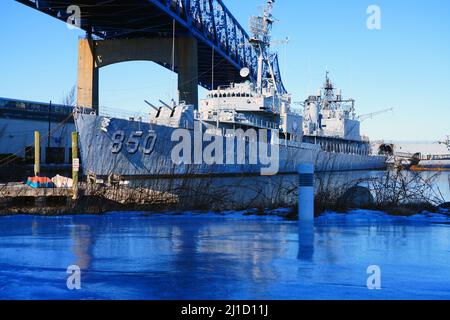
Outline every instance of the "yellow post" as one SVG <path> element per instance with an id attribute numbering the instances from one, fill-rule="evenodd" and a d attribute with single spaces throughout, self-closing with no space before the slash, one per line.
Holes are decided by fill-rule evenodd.
<path id="1" fill-rule="evenodd" d="M 73 131 L 72 136 L 72 161 L 73 187 L 73 198 L 75 201 L 78 197 L 78 182 L 79 168 L 78 147 L 78 133 Z"/>
<path id="2" fill-rule="evenodd" d="M 35 131 L 35 164 L 34 168 L 35 176 L 39 176 L 40 174 L 40 162 L 41 152 L 40 145 L 40 133 L 39 131 Z"/>

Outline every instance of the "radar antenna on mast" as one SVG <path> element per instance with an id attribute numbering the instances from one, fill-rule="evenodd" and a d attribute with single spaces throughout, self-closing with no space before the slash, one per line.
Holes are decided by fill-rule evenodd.
<path id="1" fill-rule="evenodd" d="M 264 87 L 273 89 L 275 93 L 279 93 L 283 94 L 286 93 L 279 74 L 274 72 L 274 69 L 278 70 L 278 59 L 277 55 L 270 52 L 272 28 L 275 20 L 272 14 L 275 0 L 267 0 L 267 4 L 264 8 L 264 14 L 257 16 L 250 17 L 250 30 L 252 35 L 250 39 L 250 43 L 254 48 L 258 55 L 258 69 L 256 86 L 259 93 L 262 93 Z M 274 68 L 274 64 L 276 64 L 276 68 Z"/>
<path id="2" fill-rule="evenodd" d="M 264 8 L 264 14 L 259 16 L 254 16 L 250 18 L 250 30 L 252 34 L 251 42 L 263 45 L 262 49 L 266 49 L 270 47 L 271 39 L 271 33 L 273 24 L 275 20 L 274 19 L 272 13 L 275 0 L 268 0 L 267 4 Z"/>

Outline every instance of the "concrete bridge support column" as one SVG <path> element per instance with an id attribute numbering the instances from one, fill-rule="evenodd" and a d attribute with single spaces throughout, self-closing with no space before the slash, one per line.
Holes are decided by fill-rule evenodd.
<path id="1" fill-rule="evenodd" d="M 80 107 L 91 107 L 98 113 L 99 101 L 99 68 L 120 62 L 146 60 L 155 62 L 168 68 L 172 68 L 173 40 L 170 38 L 156 38 L 154 39 L 130 39 L 108 40 L 95 40 L 81 39 L 79 44 L 77 102 Z M 198 107 L 198 47 L 197 40 L 192 37 L 185 37 L 181 38 L 176 38 L 175 47 L 175 64 L 174 68 L 178 73 L 178 82 L 179 100 Z M 163 97 L 154 97 L 156 99 Z"/>
<path id="2" fill-rule="evenodd" d="M 198 59 L 197 40 L 194 38 L 180 38 L 177 42 L 178 60 L 176 63 L 178 66 L 178 80 L 179 100 L 184 101 L 189 104 L 194 104 L 197 109 L 198 103 Z"/>
<path id="3" fill-rule="evenodd" d="M 81 39 L 79 42 L 78 65 L 77 101 L 77 105 L 82 107 L 91 108 L 98 113 L 99 103 L 99 67 L 97 66 L 95 53 L 96 41 L 85 39 Z"/>

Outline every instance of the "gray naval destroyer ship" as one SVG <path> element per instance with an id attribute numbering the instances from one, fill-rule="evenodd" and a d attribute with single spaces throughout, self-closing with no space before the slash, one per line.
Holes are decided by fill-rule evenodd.
<path id="1" fill-rule="evenodd" d="M 309 97 L 304 103 L 304 113 L 295 112 L 290 95 L 285 91 L 282 82 L 273 74 L 273 64 L 278 63 L 276 55 L 270 52 L 270 34 L 274 20 L 271 12 L 273 1 L 269 1 L 263 16 L 253 17 L 252 43 L 259 56 L 257 80 L 249 81 L 249 70 L 245 68 L 241 71 L 243 83 L 235 83 L 209 91 L 198 107 L 183 102 L 151 106 L 148 119 L 123 119 L 106 117 L 79 110 L 74 115 L 79 138 L 82 167 L 85 175 L 92 174 L 102 177 L 117 176 L 128 179 L 142 179 L 160 177 L 240 175 L 269 175 L 295 173 L 299 164 L 313 163 L 317 171 L 337 171 L 382 169 L 386 167 L 385 156 L 371 154 L 371 142 L 360 134 L 360 123 L 355 114 L 355 101 L 343 100 L 341 93 L 337 92 L 327 74 L 324 88 L 315 96 Z M 260 157 L 254 156 L 251 151 L 257 151 Z M 204 157 L 205 153 L 211 156 Z"/>

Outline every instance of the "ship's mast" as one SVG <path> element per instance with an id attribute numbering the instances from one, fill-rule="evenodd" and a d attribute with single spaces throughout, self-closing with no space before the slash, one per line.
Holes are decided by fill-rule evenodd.
<path id="1" fill-rule="evenodd" d="M 324 89 L 324 97 L 323 101 L 324 105 L 323 108 L 326 109 L 324 110 L 333 108 L 333 106 L 335 99 L 334 89 L 335 89 L 329 77 L 329 72 L 330 71 L 326 70 L 326 74 L 325 81 L 323 89 Z"/>
<path id="2" fill-rule="evenodd" d="M 323 96 L 320 88 L 318 95 L 320 102 L 321 106 L 321 110 L 336 111 L 340 109 L 344 111 L 348 116 L 354 119 L 356 118 L 355 109 L 355 100 L 351 99 L 342 99 L 342 91 L 338 90 L 337 94 L 335 93 L 336 89 L 333 83 L 330 78 L 328 68 L 326 71 L 325 81 L 323 87 Z"/>
<path id="3" fill-rule="evenodd" d="M 250 18 L 250 28 L 252 35 L 250 42 L 258 53 L 258 66 L 257 81 L 256 85 L 259 93 L 262 93 L 264 77 L 264 62 L 266 62 L 271 75 L 275 90 L 276 90 L 275 78 L 272 66 L 269 60 L 271 39 L 271 33 L 274 21 L 272 13 L 275 0 L 268 0 L 262 16 L 255 16 Z"/>

